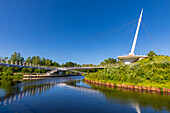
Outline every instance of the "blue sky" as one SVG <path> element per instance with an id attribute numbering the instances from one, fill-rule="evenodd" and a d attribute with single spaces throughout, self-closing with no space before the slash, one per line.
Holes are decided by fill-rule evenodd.
<path id="1" fill-rule="evenodd" d="M 161 54 L 170 55 L 170 0 L 0 0 L 0 56 L 11 56 L 12 53 L 16 51 L 21 53 L 25 58 L 29 56 L 39 56 L 52 59 L 60 63 L 64 63 L 68 61 L 76 62 L 82 64 L 87 64 L 89 63 L 98 64 L 105 59 L 110 57 L 115 58 L 119 55 L 129 54 L 134 37 L 137 21 L 113 32 L 107 32 L 103 35 L 102 33 L 118 26 L 121 26 L 139 18 L 141 9 L 144 8 L 144 11 L 142 20 L 161 52 Z M 154 50 L 159 54 L 156 48 L 141 25 L 135 52 L 137 54 L 147 54 L 150 50 Z M 124 37 L 124 33 L 129 30 L 128 35 Z"/>

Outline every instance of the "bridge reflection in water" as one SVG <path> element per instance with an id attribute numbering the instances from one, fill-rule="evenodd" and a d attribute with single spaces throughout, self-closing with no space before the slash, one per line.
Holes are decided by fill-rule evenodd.
<path id="1" fill-rule="evenodd" d="M 45 91 L 49 91 L 49 89 L 54 87 L 56 86 L 62 88 L 62 87 L 66 87 L 71 89 L 75 91 L 80 91 L 81 94 L 90 93 L 94 95 L 95 96 L 99 95 L 97 96 L 99 96 L 100 92 L 92 89 L 90 88 L 85 88 L 77 86 L 78 87 L 70 85 L 69 85 L 65 82 L 57 83 L 59 82 L 48 82 L 50 83 L 37 84 L 25 86 L 23 86 L 22 91 L 13 92 L 12 91 L 10 95 L 5 95 L 2 97 L 0 97 L 0 104 L 6 106 L 7 104 L 11 104 L 13 102 L 19 101 L 23 98 L 25 98 L 29 96 L 34 96 L 36 94 L 40 94 Z M 70 84 L 70 81 L 69 82 Z"/>
<path id="2" fill-rule="evenodd" d="M 62 82 L 56 81 L 46 82 L 31 82 L 25 83 L 25 85 L 19 84 L 21 85 L 16 84 L 13 88 L 12 86 L 11 89 L 3 89 L 7 91 L 6 92 L 5 94 L 0 95 L 0 106 L 6 106 L 12 103 L 18 102 L 23 100 L 21 99 L 25 98 L 30 97 L 41 93 L 50 91 L 52 88 L 57 87 L 62 89 L 63 88 L 67 88 L 76 92 L 76 94 L 84 96 L 89 96 L 96 97 L 100 98 L 100 97 L 104 96 L 109 103 L 118 103 L 127 105 L 132 107 L 139 113 L 141 112 L 141 107 L 144 108 L 150 107 L 161 111 L 162 110 L 170 111 L 169 104 L 170 96 L 166 95 L 150 94 L 137 92 L 133 92 L 110 88 L 102 86 L 97 86 L 93 84 L 87 84 L 80 80 L 67 80 L 66 82 L 60 81 Z M 11 92 L 12 89 L 16 89 L 12 91 Z"/>
<path id="3" fill-rule="evenodd" d="M 19 101 L 23 98 L 25 98 L 29 96 L 33 96 L 38 93 L 40 94 L 41 93 L 44 91 L 46 91 L 51 88 L 53 88 L 56 84 L 55 82 L 51 82 L 51 83 L 42 84 L 38 84 L 29 86 L 24 86 L 22 91 L 11 92 L 11 94 L 4 95 L 3 97 L 0 97 L 0 104 L 6 106 L 7 104 L 11 104 L 13 102 Z"/>

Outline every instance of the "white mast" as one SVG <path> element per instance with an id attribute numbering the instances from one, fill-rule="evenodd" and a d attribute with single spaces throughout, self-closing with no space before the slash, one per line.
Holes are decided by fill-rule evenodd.
<path id="1" fill-rule="evenodd" d="M 131 54 L 130 52 L 129 55 L 134 55 L 134 52 L 136 44 L 138 34 L 140 25 L 143 12 L 143 8 L 141 11 L 140 17 L 138 23 L 138 24 L 135 35 L 133 43 L 131 50 Z"/>

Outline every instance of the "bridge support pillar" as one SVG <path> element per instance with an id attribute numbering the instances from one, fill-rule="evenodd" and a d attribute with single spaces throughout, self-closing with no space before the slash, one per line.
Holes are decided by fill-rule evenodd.
<path id="1" fill-rule="evenodd" d="M 6 59 L 6 64 L 8 64 L 8 59 Z"/>
<path id="2" fill-rule="evenodd" d="M 18 65 L 18 63 L 19 62 L 15 61 L 15 65 Z"/>
<path id="3" fill-rule="evenodd" d="M 13 60 L 11 60 L 11 64 L 13 64 Z"/>
<path id="4" fill-rule="evenodd" d="M 20 63 L 19 61 L 19 65 L 22 65 L 21 61 Z"/>

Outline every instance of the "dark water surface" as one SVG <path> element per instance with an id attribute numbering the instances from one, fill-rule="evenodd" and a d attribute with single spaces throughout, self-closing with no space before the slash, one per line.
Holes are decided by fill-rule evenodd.
<path id="1" fill-rule="evenodd" d="M 34 112 L 44 113 L 95 113 L 93 112 L 100 113 L 141 113 L 155 113 L 157 112 L 166 113 L 170 112 L 170 96 L 166 95 L 153 94 L 143 93 L 138 92 L 124 91 L 120 89 L 107 88 L 107 87 L 92 85 L 84 82 L 83 79 L 85 77 L 79 77 L 75 76 L 73 77 L 69 77 L 53 78 L 41 80 L 29 81 L 21 83 L 12 82 L 7 80 L 0 82 L 0 112 L 9 113 L 36 113 Z"/>

